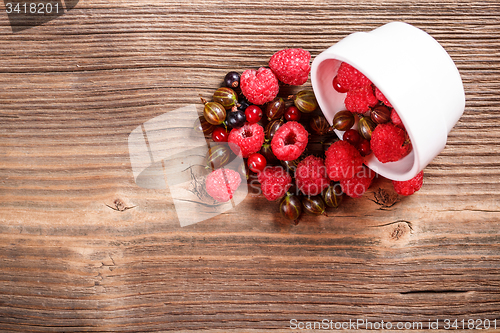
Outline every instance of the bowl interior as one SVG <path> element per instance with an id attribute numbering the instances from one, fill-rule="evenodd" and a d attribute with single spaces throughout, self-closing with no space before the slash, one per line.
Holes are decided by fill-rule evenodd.
<path id="1" fill-rule="evenodd" d="M 317 100 L 326 119 L 331 124 L 336 113 L 345 109 L 344 101 L 347 93 L 339 93 L 334 88 L 332 82 L 340 66 L 343 61 L 335 58 L 329 58 L 321 61 L 316 69 L 314 87 Z M 372 170 L 381 175 L 390 179 L 399 180 L 404 180 L 408 178 L 406 175 L 410 173 L 415 167 L 415 148 L 411 153 L 402 159 L 396 162 L 381 163 L 371 154 L 365 157 L 365 164 Z M 390 91 L 384 91 L 384 89 L 377 86 L 390 102 Z M 344 131 L 335 130 L 338 137 L 342 139 Z M 369 74 L 363 73 L 373 82 Z M 353 128 L 357 129 L 357 118 L 356 123 Z M 411 132 L 407 129 L 408 133 L 411 139 Z M 350 65 L 357 68 L 354 63 Z"/>

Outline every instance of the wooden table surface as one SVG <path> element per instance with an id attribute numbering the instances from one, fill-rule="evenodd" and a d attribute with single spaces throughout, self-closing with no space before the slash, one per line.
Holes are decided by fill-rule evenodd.
<path id="1" fill-rule="evenodd" d="M 0 17 L 0 328 L 1 332 L 157 332 L 162 331 L 249 332 L 289 331 L 314 322 L 326 322 L 333 331 L 336 323 L 363 321 L 406 324 L 420 321 L 424 330 L 437 321 L 442 329 L 448 320 L 481 328 L 500 326 L 500 112 L 500 2 L 496 1 L 258 1 L 117 1 L 83 0 L 65 2 L 74 8 L 55 19 L 30 27 L 12 27 L 3 5 Z M 411 197 L 401 197 L 393 207 L 386 207 L 375 199 L 381 188 L 391 192 L 391 181 L 378 178 L 362 199 L 348 199 L 327 217 L 304 217 L 296 227 L 281 218 L 276 204 L 252 193 L 233 209 L 203 222 L 181 228 L 168 189 L 143 189 L 134 182 L 127 141 L 131 131 L 151 119 L 188 104 L 199 104 L 199 95 L 209 98 L 227 71 L 264 67 L 272 53 L 283 48 L 300 47 L 309 50 L 313 57 L 353 32 L 370 30 L 392 21 L 405 21 L 429 33 L 448 51 L 461 73 L 467 99 L 465 113 L 451 132 L 445 150 L 425 168 L 424 188 Z M 415 96 L 425 108 L 425 96 Z"/>

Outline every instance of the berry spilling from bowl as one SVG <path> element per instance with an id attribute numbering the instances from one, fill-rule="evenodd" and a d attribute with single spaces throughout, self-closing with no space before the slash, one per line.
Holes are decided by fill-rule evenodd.
<path id="1" fill-rule="evenodd" d="M 362 137 L 370 141 L 370 149 L 373 154 L 381 163 L 396 162 L 408 155 L 412 149 L 411 141 L 396 111 L 384 95 L 369 79 L 356 69 L 347 63 L 342 62 L 335 77 L 332 82 L 333 87 L 337 92 L 346 94 L 344 103 L 347 110 L 358 117 L 358 130 Z M 341 111 L 334 116 L 333 123 L 335 128 L 340 131 L 349 131 L 347 123 L 349 118 L 345 111 Z"/>
<path id="2" fill-rule="evenodd" d="M 240 74 L 232 70 L 223 78 L 224 86 L 217 89 L 210 103 L 203 99 L 204 111 L 195 127 L 215 141 L 230 147 L 217 146 L 215 160 L 228 161 L 232 153 L 244 158 L 244 163 L 233 171 L 224 163 L 207 162 L 213 168 L 206 181 L 206 192 L 216 201 L 225 202 L 230 200 L 243 178 L 251 186 L 257 189 L 268 201 L 277 201 L 282 216 L 297 223 L 303 212 L 313 215 L 323 215 L 329 208 L 337 209 L 345 196 L 358 199 L 367 191 L 377 174 L 365 165 L 366 157 L 372 155 L 382 163 L 398 162 L 412 151 L 412 144 L 403 124 L 396 111 L 381 91 L 362 73 L 347 63 L 342 62 L 332 83 L 336 91 L 345 95 L 345 110 L 336 113 L 331 126 L 323 116 L 312 90 L 303 89 L 291 95 L 289 91 L 307 82 L 310 70 L 310 53 L 302 49 L 287 49 L 276 52 L 270 59 L 269 66 L 245 70 Z M 420 189 L 423 183 L 423 171 L 408 181 L 392 181 L 395 192 L 404 196 L 411 195 Z M 344 133 L 339 139 L 334 130 Z"/>

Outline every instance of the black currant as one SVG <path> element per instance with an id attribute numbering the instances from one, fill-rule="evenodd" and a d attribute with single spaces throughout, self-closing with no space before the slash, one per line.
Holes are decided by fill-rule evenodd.
<path id="1" fill-rule="evenodd" d="M 235 89 L 239 87 L 240 79 L 240 74 L 234 71 L 232 71 L 227 73 L 224 79 L 224 85 L 229 88 Z"/>
<path id="2" fill-rule="evenodd" d="M 240 110 L 236 110 L 229 113 L 227 117 L 227 123 L 230 127 L 235 128 L 240 128 L 244 125 L 246 121 L 246 117 L 245 112 Z"/>
<path id="3" fill-rule="evenodd" d="M 249 102 L 244 98 L 243 98 L 239 100 L 237 106 L 238 110 L 245 111 L 247 107 L 248 107 L 252 104 Z"/>

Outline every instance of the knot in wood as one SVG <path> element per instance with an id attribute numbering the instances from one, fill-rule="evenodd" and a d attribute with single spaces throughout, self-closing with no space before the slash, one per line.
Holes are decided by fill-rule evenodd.
<path id="1" fill-rule="evenodd" d="M 410 224 L 407 222 L 402 221 L 396 224 L 395 224 L 390 233 L 390 238 L 397 241 L 407 234 L 411 233 L 412 229 Z"/>
<path id="2" fill-rule="evenodd" d="M 395 205 L 398 201 L 398 197 L 397 193 L 393 192 L 391 192 L 382 188 L 379 188 L 378 190 L 374 192 L 374 198 L 375 198 L 374 202 L 384 208 L 389 208 Z"/>
<path id="3" fill-rule="evenodd" d="M 118 198 L 119 199 L 115 199 L 114 202 L 113 202 L 117 210 L 122 211 L 126 209 L 126 205 L 125 204 L 122 200 Z"/>

